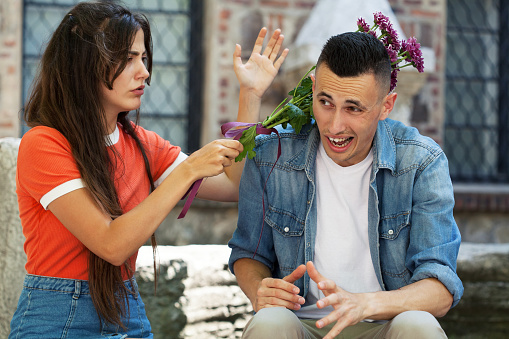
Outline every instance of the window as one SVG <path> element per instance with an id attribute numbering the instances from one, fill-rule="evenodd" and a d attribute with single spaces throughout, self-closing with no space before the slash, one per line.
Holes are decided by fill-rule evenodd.
<path id="1" fill-rule="evenodd" d="M 509 64 L 506 59 L 509 52 L 507 32 L 509 25 L 509 3 L 504 0 L 447 0 L 447 47 L 446 62 L 445 119 L 444 149 L 449 159 L 450 170 L 453 181 L 466 183 L 481 182 L 509 182 Z"/>
<path id="2" fill-rule="evenodd" d="M 154 49 L 153 65 L 151 86 L 147 88 L 146 93 L 142 99 L 140 124 L 147 129 L 155 131 L 173 144 L 181 146 L 184 152 L 190 152 L 199 148 L 202 95 L 202 50 L 201 45 L 203 2 L 198 0 L 127 0 L 123 2 L 132 10 L 144 13 L 150 19 Z M 27 96 L 45 44 L 68 10 L 79 1 L 75 0 L 31 0 L 24 3 L 23 56 L 23 101 Z M 25 125 L 21 133 L 27 131 Z"/>

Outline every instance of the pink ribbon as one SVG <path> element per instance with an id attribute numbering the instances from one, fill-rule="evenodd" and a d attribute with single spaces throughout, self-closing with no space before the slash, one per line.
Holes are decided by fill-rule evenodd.
<path id="1" fill-rule="evenodd" d="M 202 183 L 203 179 L 198 179 L 200 180 L 195 181 L 191 186 L 183 197 L 182 199 L 184 199 L 187 195 L 187 199 L 182 210 L 177 219 L 179 219 L 184 218 L 192 203 L 199 189 L 201 183 Z"/>
<path id="2" fill-rule="evenodd" d="M 256 135 L 262 134 L 269 135 L 273 132 L 278 133 L 275 128 L 267 128 L 263 127 L 261 123 L 256 124 L 254 123 L 232 122 L 229 122 L 221 125 L 221 131 L 224 136 L 228 138 L 233 137 L 234 140 L 239 140 L 243 132 L 251 127 L 256 125 Z M 242 128 L 236 128 L 240 126 Z"/>

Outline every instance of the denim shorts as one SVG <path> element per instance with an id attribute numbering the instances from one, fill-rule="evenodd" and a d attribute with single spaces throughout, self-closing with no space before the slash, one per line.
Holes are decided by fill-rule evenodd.
<path id="1" fill-rule="evenodd" d="M 138 291 L 137 284 L 133 277 L 133 285 L 129 281 L 125 282 L 126 287 L 135 291 L 135 295 L 129 295 L 129 312 L 125 312 L 130 318 L 124 318 L 123 322 L 126 327 L 127 331 L 116 325 L 101 323 L 92 302 L 87 281 L 30 275 L 26 275 L 16 311 L 11 321 L 11 332 L 8 339 L 21 338 L 25 339 L 34 338 L 108 338 L 112 339 L 131 338 L 153 338 L 150 325 L 145 312 L 145 308 Z"/>

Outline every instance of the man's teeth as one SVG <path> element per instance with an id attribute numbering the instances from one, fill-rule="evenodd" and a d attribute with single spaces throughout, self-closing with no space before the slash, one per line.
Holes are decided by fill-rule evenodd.
<path id="1" fill-rule="evenodd" d="M 329 139 L 334 146 L 339 147 L 344 147 L 350 142 L 351 138 L 349 137 L 347 138 L 329 138 Z"/>

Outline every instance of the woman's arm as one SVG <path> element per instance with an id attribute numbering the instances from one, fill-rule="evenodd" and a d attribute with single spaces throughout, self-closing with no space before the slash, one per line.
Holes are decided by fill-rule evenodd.
<path id="1" fill-rule="evenodd" d="M 186 192 L 194 181 L 204 177 L 215 176 L 223 172 L 225 166 L 231 165 L 231 160 L 239 154 L 242 145 L 237 141 L 231 140 L 217 140 L 196 151 L 172 171 L 169 175 L 144 201 L 128 212 L 113 220 L 97 203 L 87 188 L 82 188 L 66 194 L 49 203 L 48 208 L 67 229 L 75 236 L 90 250 L 100 257 L 114 265 L 120 265 L 142 246 Z"/>

